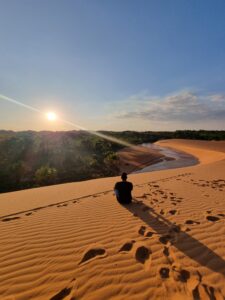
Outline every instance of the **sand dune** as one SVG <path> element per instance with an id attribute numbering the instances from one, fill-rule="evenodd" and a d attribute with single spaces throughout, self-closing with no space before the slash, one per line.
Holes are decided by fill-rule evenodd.
<path id="1" fill-rule="evenodd" d="M 140 174 L 133 174 L 129 178 L 134 184 L 134 203 L 124 208 L 116 202 L 112 189 L 117 178 L 108 178 L 8 193 L 0 195 L 0 299 L 14 299 L 18 300 L 35 299 L 69 300 L 76 299 L 163 299 L 174 300 L 183 299 L 220 300 L 225 299 L 225 174 L 225 142 L 208 142 L 169 140 L 160 142 L 160 145 L 188 152 L 199 159 L 200 164 L 191 167 Z"/>

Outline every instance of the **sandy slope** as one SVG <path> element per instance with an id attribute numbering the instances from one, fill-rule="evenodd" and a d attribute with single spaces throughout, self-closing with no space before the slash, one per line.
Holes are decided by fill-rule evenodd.
<path id="1" fill-rule="evenodd" d="M 0 299 L 68 299 L 175 299 L 207 299 L 212 300 L 225 299 L 225 169 L 225 147 L 223 142 L 207 143 L 171 140 L 159 143 L 188 152 L 198 157 L 201 163 L 197 166 L 151 173 L 131 175 L 130 179 L 135 184 L 134 195 L 134 203 L 128 207 L 120 206 L 114 199 L 112 188 L 117 178 L 109 178 L 10 193 L 0 195 L 0 210 L 1 214 L 0 225 Z M 15 214 L 21 211 L 27 212 Z"/>
<path id="2" fill-rule="evenodd" d="M 121 150 L 117 152 L 119 158 L 120 168 L 121 172 L 125 172 L 130 173 L 143 168 L 149 165 L 154 164 L 161 161 L 165 156 L 160 153 L 158 151 L 148 148 L 140 146 L 135 146 L 131 147 L 126 147 Z"/>

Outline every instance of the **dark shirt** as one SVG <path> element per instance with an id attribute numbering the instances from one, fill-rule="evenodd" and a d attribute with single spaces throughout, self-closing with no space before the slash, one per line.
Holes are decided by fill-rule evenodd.
<path id="1" fill-rule="evenodd" d="M 132 197 L 131 192 L 133 188 L 133 184 L 130 182 L 125 181 L 121 181 L 116 183 L 114 189 L 118 191 L 117 200 L 121 203 L 125 203 L 123 204 L 130 203 L 132 199 Z"/>

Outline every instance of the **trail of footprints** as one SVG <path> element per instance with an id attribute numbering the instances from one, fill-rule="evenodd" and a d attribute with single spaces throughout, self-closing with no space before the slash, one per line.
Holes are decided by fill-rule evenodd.
<path id="1" fill-rule="evenodd" d="M 175 206 L 182 202 L 183 198 L 182 197 L 178 197 L 175 193 L 162 190 L 157 182 L 150 182 L 152 183 L 148 183 L 148 184 L 150 191 L 149 193 L 144 193 L 143 195 L 136 197 L 139 199 L 147 199 L 151 196 L 150 203 L 153 206 L 158 206 L 166 201 L 170 201 L 170 203 L 174 206 Z M 170 212 L 171 214 L 175 214 L 178 212 L 175 210 L 171 210 Z M 164 214 L 164 212 L 162 209 L 161 214 Z M 177 176 L 173 176 L 174 178 L 179 177 Z"/>
<path id="2" fill-rule="evenodd" d="M 49 208 L 50 207 L 58 207 L 56 208 L 66 207 L 71 204 L 73 203 L 74 204 L 79 203 L 81 199 L 89 198 L 90 197 L 94 197 L 92 198 L 98 197 L 102 195 L 105 195 L 112 192 L 113 191 L 108 191 L 104 192 L 91 195 L 89 195 L 75 199 L 67 200 L 63 202 L 50 204 L 42 207 L 38 207 L 24 212 L 17 213 L 2 217 L 0 217 L 0 221 L 5 222 L 21 219 L 22 216 L 29 216 L 36 212 L 40 210 Z"/>
<path id="3" fill-rule="evenodd" d="M 175 206 L 182 202 L 183 198 L 176 196 L 176 194 L 172 192 L 163 191 L 160 187 L 156 180 L 147 184 L 151 191 L 152 192 L 146 193 L 136 198 L 141 199 L 148 199 L 150 195 L 151 199 L 150 204 L 153 206 L 158 206 L 163 203 L 167 200 L 170 200 L 170 203 Z M 111 192 L 113 191 L 107 191 L 105 192 L 99 193 L 82 197 L 79 199 L 73 199 L 60 203 L 51 204 L 46 206 L 40 207 L 35 208 L 26 212 L 25 211 L 25 216 L 29 216 L 38 211 L 45 208 L 54 207 L 54 206 L 59 208 L 69 206 L 70 202 L 74 203 L 78 203 L 80 199 L 88 198 L 91 197 L 96 198 Z M 202 187 L 206 187 L 206 186 L 223 191 L 225 184 L 225 180 L 221 179 L 209 181 L 202 180 L 196 181 L 190 178 L 190 181 L 185 181 L 187 182 L 195 184 Z M 193 173 L 184 173 L 174 176 L 172 176 L 159 180 L 159 182 L 165 182 L 173 179 L 177 180 L 181 180 L 185 177 L 189 177 Z M 1 222 L 6 222 L 20 219 L 21 217 L 19 213 L 17 214 L 0 218 Z M 225 217 L 225 214 L 220 213 L 215 216 L 207 216 L 206 219 L 212 222 L 218 221 L 221 217 Z M 171 210 L 167 213 L 174 215 L 179 212 L 176 210 Z M 146 211 L 150 209 L 147 205 L 146 207 L 143 207 L 143 211 Z M 162 208 L 160 214 L 164 216 L 165 212 Z M 142 187 L 146 185 L 146 184 L 139 184 L 137 187 Z M 156 199 L 159 195 L 161 199 Z M 197 224 L 194 220 L 192 224 Z"/>
<path id="4" fill-rule="evenodd" d="M 214 189 L 218 191 L 224 191 L 225 189 L 225 180 L 221 179 L 214 180 L 208 181 L 210 180 L 196 180 L 196 181 L 192 179 L 190 179 L 189 183 L 191 183 L 200 187 L 205 187 L 203 188 L 208 187 Z"/>
<path id="5" fill-rule="evenodd" d="M 164 191 L 161 189 L 159 184 L 155 180 L 155 182 L 148 183 L 151 192 L 142 194 L 136 198 L 141 199 L 149 200 L 151 205 L 156 208 L 161 206 L 159 205 L 169 200 L 171 204 L 175 206 L 182 202 L 183 198 L 178 196 L 173 192 Z M 199 182 L 194 182 L 194 180 L 190 179 L 189 183 L 192 183 L 202 187 L 209 186 L 220 191 L 225 187 L 225 180 L 220 179 L 211 181 L 199 180 Z M 216 216 L 210 215 L 212 211 L 206 211 L 206 219 L 211 222 L 216 222 L 225 217 L 225 214 L 218 212 Z M 170 180 L 171 179 L 181 180 L 182 177 L 190 176 L 192 173 L 186 173 L 175 176 L 172 176 L 161 180 L 161 182 Z M 166 212 L 164 209 L 161 209 L 159 213 L 162 215 L 170 214 L 168 215 L 176 215 L 179 211 L 175 209 L 172 209 Z M 186 220 L 185 224 L 194 225 L 199 225 L 200 222 L 193 220 Z M 146 211 L 150 209 L 148 206 L 143 206 L 143 211 Z M 143 185 L 138 185 L 138 187 L 143 187 Z M 187 231 L 191 230 L 188 227 Z M 207 196 L 209 195 L 204 195 Z"/>
<path id="6" fill-rule="evenodd" d="M 183 198 L 178 196 L 173 192 L 165 191 L 161 189 L 157 181 L 152 182 L 140 185 L 137 185 L 137 187 L 142 187 L 148 185 L 150 189 L 150 193 L 145 193 L 136 198 L 141 199 L 149 200 L 152 207 L 158 207 L 165 201 L 170 201 L 171 204 L 175 206 L 182 202 Z M 51 204 L 44 207 L 38 207 L 32 210 L 25 212 L 24 216 L 30 216 L 34 213 L 42 209 L 52 207 L 54 206 L 58 208 L 67 207 L 70 203 L 73 204 L 79 203 L 80 199 L 73 199 L 68 201 L 57 204 Z M 225 214 L 219 213 L 215 216 L 211 215 L 212 211 L 206 211 L 206 219 L 210 222 L 215 222 L 225 218 Z M 225 185 L 225 180 L 219 179 L 211 182 L 212 187 L 222 189 Z M 7 216 L 7 217 L 0 218 L 2 222 L 7 222 L 21 219 L 20 215 L 16 214 L 16 215 Z M 163 216 L 167 214 L 171 215 L 175 215 L 179 213 L 178 209 L 173 209 L 166 211 L 161 208 L 159 214 Z M 167 181 L 173 179 L 180 179 L 183 177 L 192 175 L 190 173 L 186 173 L 175 176 L 172 176 L 159 181 L 162 182 Z M 202 186 L 209 186 L 210 181 L 199 180 L 199 183 L 193 181 L 193 179 L 189 179 L 193 183 Z M 141 201 L 142 200 L 137 201 L 133 201 L 142 205 L 142 211 L 146 212 L 152 209 Z M 196 225 L 200 224 L 200 222 L 193 220 L 188 219 L 185 223 L 187 225 Z M 91 195 L 94 198 L 111 192 L 110 190 L 105 192 Z M 146 236 L 151 236 L 152 234 L 150 231 Z M 137 213 L 132 214 L 136 217 L 138 217 Z M 190 231 L 190 228 L 186 228 L 186 231 Z M 87 196 L 81 198 L 87 198 L 91 196 Z"/>
<path id="7" fill-rule="evenodd" d="M 161 266 L 158 271 L 158 275 L 162 280 L 166 280 L 172 276 L 177 281 L 185 283 L 191 280 L 192 276 L 189 271 L 177 264 L 171 246 L 181 231 L 182 225 L 171 224 L 167 234 L 160 234 L 151 230 L 148 230 L 147 226 L 141 226 L 138 230 L 138 234 L 145 239 L 148 238 L 157 237 L 159 242 L 163 245 L 163 250 L 162 252 L 165 258 L 167 258 L 168 265 Z M 150 200 L 150 204 L 157 207 L 165 201 L 170 201 L 171 204 L 175 206 L 182 202 L 183 198 L 176 195 L 175 193 L 162 190 L 156 181 L 141 185 L 136 185 L 139 187 L 143 187 L 144 185 L 148 185 L 150 189 L 150 193 L 146 193 L 136 198 L 141 199 Z M 151 266 L 152 251 L 146 244 L 145 240 L 141 241 L 132 240 L 124 243 L 117 252 L 123 254 L 132 252 L 135 260 L 149 270 Z M 202 276 L 198 272 L 193 281 L 191 292 L 194 300 L 201 300 L 202 289 L 211 299 L 217 300 L 216 295 L 220 296 L 219 292 L 214 290 L 214 288 L 202 283 Z M 107 257 L 107 252 L 105 248 L 101 246 L 96 246 L 86 250 L 78 265 L 83 265 L 96 259 Z M 199 186 L 203 187 L 207 186 L 221 191 L 225 186 L 225 181 L 220 179 L 211 182 L 202 180 L 195 182 L 190 178 L 190 182 Z M 74 288 L 70 286 L 63 289 L 52 297 L 49 300 L 60 300 L 70 296 L 69 300 L 74 300 L 78 299 L 73 295 Z M 41 207 L 25 212 L 24 216 L 30 216 L 41 209 L 55 206 L 59 208 L 68 206 L 70 202 L 74 204 L 79 203 L 79 199 L 72 199 L 72 200 L 57 204 L 51 204 L 45 207 Z M 206 211 L 206 219 L 210 222 L 214 222 L 218 221 L 222 218 L 225 218 L 225 214 L 219 213 L 215 216 L 211 215 L 213 211 Z M 159 181 L 164 182 L 172 179 L 181 180 L 183 177 L 192 175 L 189 173 L 185 173 L 177 176 L 172 176 Z M 153 209 L 142 202 L 144 201 L 135 201 L 133 202 L 141 205 L 143 214 Z M 15 220 L 19 220 L 21 216 L 14 215 L 2 218 L 1 219 L 2 222 L 6 222 Z M 158 213 L 163 216 L 166 214 L 175 215 L 178 213 L 178 209 L 172 209 L 167 212 L 163 209 Z M 184 225 L 198 225 L 200 222 L 188 219 L 186 220 Z M 102 192 L 91 196 L 94 198 L 106 194 L 113 191 Z M 184 227 L 183 231 L 190 231 L 190 228 Z M 133 216 L 138 217 L 138 213 L 134 213 Z M 90 196 L 84 197 L 85 198 L 91 197 Z"/>
<path id="8" fill-rule="evenodd" d="M 203 283 L 202 275 L 197 271 L 196 273 L 192 273 L 178 263 L 171 247 L 171 241 L 173 241 L 174 235 L 180 233 L 180 227 L 174 224 L 170 229 L 168 234 L 162 235 L 155 232 L 149 231 L 146 226 L 141 226 L 138 231 L 138 234 L 144 237 L 151 237 L 154 235 L 158 236 L 160 242 L 163 246 L 163 254 L 167 260 L 167 264 L 161 265 L 158 270 L 158 275 L 162 281 L 169 279 L 171 277 L 177 282 L 185 283 L 187 285 L 187 289 L 192 296 L 194 300 L 200 300 L 205 298 L 202 298 L 202 293 L 209 296 L 209 299 L 217 300 L 221 299 L 222 295 L 220 291 L 216 290 L 211 286 L 209 286 Z M 148 270 L 151 268 L 152 250 L 142 241 L 131 240 L 126 242 L 122 245 L 118 251 L 118 253 L 125 254 L 133 251 L 133 256 L 138 263 L 142 264 L 145 269 Z M 87 250 L 85 253 L 79 264 L 83 264 L 89 261 L 106 256 L 106 250 L 102 247 L 98 247 Z M 60 300 L 66 297 L 72 293 L 72 288 L 66 287 L 58 293 L 49 300 Z M 78 298 L 71 296 L 70 300 L 75 300 Z"/>
<path id="9" fill-rule="evenodd" d="M 163 266 L 159 268 L 158 273 L 162 280 L 166 280 L 172 276 L 175 281 L 179 281 L 184 283 L 191 282 L 189 285 L 189 290 L 194 300 L 198 300 L 207 298 L 215 300 L 218 299 L 222 299 L 222 294 L 211 286 L 209 286 L 203 283 L 201 274 L 197 271 L 197 274 L 192 275 L 188 270 L 184 269 L 181 265 L 177 263 L 172 250 L 171 251 L 171 246 L 176 239 L 176 237 L 181 231 L 181 225 L 174 224 L 169 230 L 168 234 L 161 235 L 155 232 L 149 231 L 146 226 L 141 226 L 138 231 L 139 234 L 146 238 L 148 237 L 157 236 L 160 243 L 164 244 L 163 255 L 167 258 L 169 266 Z M 176 206 L 179 203 L 184 199 L 176 196 L 175 193 L 162 191 L 159 185 L 154 182 L 149 184 L 151 191 L 150 193 L 145 193 L 137 198 L 145 200 L 148 200 L 149 196 L 151 197 L 151 205 L 157 205 L 164 202 L 163 200 L 170 200 L 172 205 Z M 144 245 L 136 249 L 138 249 L 142 255 L 142 260 L 138 259 L 138 255 L 135 255 L 136 260 L 143 264 L 150 258 L 152 253 L 150 249 Z M 216 222 L 225 217 L 225 214 L 219 213 L 215 216 L 211 215 L 212 211 L 206 211 L 206 219 L 211 222 Z M 131 251 L 134 246 L 135 242 L 134 240 L 126 243 L 121 247 L 120 251 L 125 253 Z M 184 225 L 200 225 L 199 221 L 187 219 Z M 213 182 L 213 188 L 217 187 L 220 191 L 223 187 L 220 180 Z M 141 201 L 138 202 L 142 204 L 142 211 L 146 212 L 151 209 Z M 172 209 L 167 212 L 168 214 L 173 215 L 177 214 L 178 210 Z M 160 209 L 160 215 L 165 215 L 166 213 L 164 209 Z M 190 231 L 190 228 L 184 226 L 184 231 Z M 162 200 L 155 198 L 160 194 Z M 176 178 L 176 180 L 181 180 L 181 178 Z M 183 177 L 184 175 L 177 177 Z M 137 217 L 137 214 L 133 215 Z"/>

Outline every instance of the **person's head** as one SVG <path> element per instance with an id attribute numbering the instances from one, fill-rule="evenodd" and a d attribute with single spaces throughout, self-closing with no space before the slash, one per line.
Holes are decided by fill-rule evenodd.
<path id="1" fill-rule="evenodd" d="M 125 173 L 122 173 L 121 178 L 124 182 L 125 181 L 127 180 L 127 173 L 123 172 Z"/>

